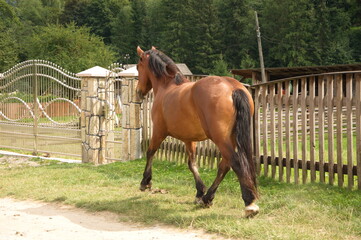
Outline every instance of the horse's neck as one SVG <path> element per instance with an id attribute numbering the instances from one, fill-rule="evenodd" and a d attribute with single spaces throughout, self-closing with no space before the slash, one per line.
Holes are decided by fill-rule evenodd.
<path id="1" fill-rule="evenodd" d="M 152 77 L 152 84 L 154 96 L 156 96 L 160 93 L 162 93 L 166 91 L 166 90 L 175 86 L 177 85 L 174 82 L 173 84 L 173 80 L 167 79 L 158 79 L 154 77 L 153 79 Z"/>

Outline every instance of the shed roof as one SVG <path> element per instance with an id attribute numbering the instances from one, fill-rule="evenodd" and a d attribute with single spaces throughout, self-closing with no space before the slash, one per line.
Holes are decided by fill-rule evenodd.
<path id="1" fill-rule="evenodd" d="M 193 75 L 193 74 L 190 70 L 186 64 L 182 63 L 178 63 L 176 64 L 179 69 L 182 73 L 183 75 L 188 76 Z"/>
<path id="2" fill-rule="evenodd" d="M 352 71 L 361 70 L 361 62 L 356 64 L 344 64 L 340 65 L 318 66 L 294 67 L 283 67 L 269 68 L 265 68 L 266 73 L 269 75 L 269 80 L 273 80 L 291 77 L 298 76 L 306 75 L 323 73 L 330 72 L 337 72 Z M 252 73 L 261 74 L 261 68 L 256 68 L 254 69 L 235 69 L 231 70 L 232 74 L 242 76 L 246 78 L 252 78 Z"/>

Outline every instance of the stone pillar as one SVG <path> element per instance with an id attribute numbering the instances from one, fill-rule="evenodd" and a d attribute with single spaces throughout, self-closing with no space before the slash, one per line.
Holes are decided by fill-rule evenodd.
<path id="1" fill-rule="evenodd" d="M 141 100 L 137 96 L 136 92 L 136 88 L 138 81 L 134 78 L 124 78 L 122 81 L 122 86 L 121 90 L 122 102 L 123 109 L 122 110 L 122 153 L 121 157 L 123 161 L 126 161 L 138 159 L 142 157 L 141 140 L 142 133 L 141 118 Z"/>
<path id="2" fill-rule="evenodd" d="M 109 118 L 108 107 L 107 98 L 111 99 L 111 101 L 114 101 L 114 90 L 109 92 L 109 86 L 107 86 L 107 81 L 110 74 L 109 70 L 97 66 L 77 74 L 77 76 L 81 78 L 82 83 L 81 84 L 82 88 L 81 93 L 81 127 L 82 149 L 82 162 L 90 162 L 96 164 L 102 164 L 107 163 L 106 158 L 107 154 L 106 150 L 106 141 L 109 136 L 108 135 L 109 129 L 114 129 L 114 119 Z M 106 95 L 112 95 L 112 97 Z"/>

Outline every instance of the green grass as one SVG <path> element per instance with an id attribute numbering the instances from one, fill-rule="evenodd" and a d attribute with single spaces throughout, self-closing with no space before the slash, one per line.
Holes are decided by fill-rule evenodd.
<path id="1" fill-rule="evenodd" d="M 261 208 L 260 214 L 252 219 L 243 219 L 243 203 L 241 199 L 239 187 L 234 174 L 230 172 L 220 186 L 212 207 L 204 209 L 193 204 L 195 193 L 193 177 L 185 165 L 177 165 L 167 162 L 155 161 L 153 171 L 153 188 L 167 189 L 168 194 L 152 194 L 148 192 L 140 192 L 138 189 L 144 167 L 144 160 L 139 160 L 123 163 L 117 163 L 101 166 L 96 166 L 85 164 L 54 164 L 38 167 L 30 167 L 6 169 L 0 169 L 0 197 L 12 197 L 20 199 L 32 199 L 50 202 L 61 202 L 94 211 L 109 211 L 119 214 L 120 220 L 142 222 L 146 224 L 162 223 L 185 228 L 192 227 L 234 238 L 247 239 L 361 239 L 361 193 L 321 184 L 313 184 L 297 185 L 282 183 L 263 177 L 259 178 L 261 197 L 258 203 Z M 200 169 L 201 175 L 208 187 L 216 175 L 216 170 Z"/>

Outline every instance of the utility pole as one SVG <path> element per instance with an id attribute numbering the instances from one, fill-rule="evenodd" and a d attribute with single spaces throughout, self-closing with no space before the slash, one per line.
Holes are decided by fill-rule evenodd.
<path id="1" fill-rule="evenodd" d="M 266 83 L 266 77 L 264 64 L 263 53 L 262 48 L 261 35 L 259 24 L 257 11 L 255 11 L 256 26 L 257 38 L 258 43 L 259 57 L 261 69 L 261 74 L 263 84 L 265 81 Z"/>

